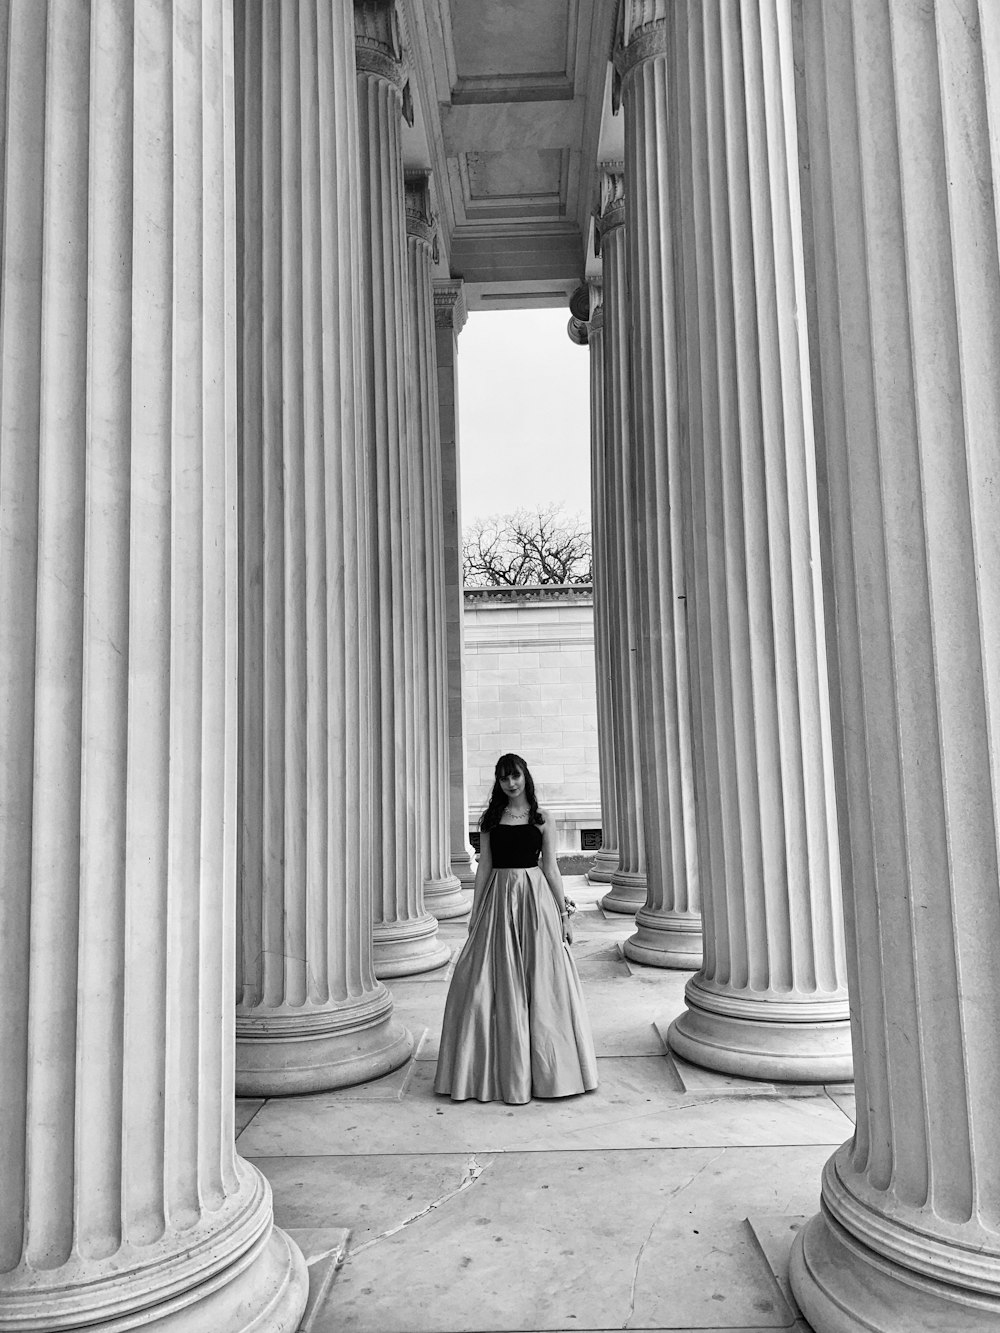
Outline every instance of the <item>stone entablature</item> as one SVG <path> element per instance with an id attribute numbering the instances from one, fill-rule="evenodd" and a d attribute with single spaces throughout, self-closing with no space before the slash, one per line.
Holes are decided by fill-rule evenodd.
<path id="1" fill-rule="evenodd" d="M 525 587 L 465 589 L 465 705 L 470 829 L 474 829 L 492 785 L 495 760 L 507 750 L 524 755 L 535 778 L 541 802 L 557 822 L 560 851 L 580 851 L 580 830 L 601 827 L 592 590 L 590 585 L 538 585 Z"/>

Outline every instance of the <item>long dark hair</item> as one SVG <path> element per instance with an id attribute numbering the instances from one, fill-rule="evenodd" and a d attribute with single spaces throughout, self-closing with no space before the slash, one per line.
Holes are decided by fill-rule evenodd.
<path id="1" fill-rule="evenodd" d="M 508 799 L 500 784 L 502 779 L 518 773 L 523 774 L 525 782 L 524 794 L 529 806 L 529 824 L 544 824 L 544 816 L 539 812 L 534 783 L 527 765 L 519 755 L 508 753 L 499 758 L 495 767 L 495 779 L 487 807 L 480 818 L 479 824 L 481 831 L 488 832 L 499 824 L 508 803 Z"/>

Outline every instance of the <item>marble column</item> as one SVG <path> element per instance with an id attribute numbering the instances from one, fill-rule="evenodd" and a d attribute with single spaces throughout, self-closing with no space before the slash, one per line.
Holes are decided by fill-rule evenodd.
<path id="1" fill-rule="evenodd" d="M 364 641 L 371 578 L 366 541 L 370 508 L 362 417 L 360 222 L 356 187 L 357 111 L 353 82 L 354 44 L 351 12 L 312 0 L 277 7 L 262 0 L 245 0 L 236 10 L 237 164 L 241 238 L 239 303 L 241 588 L 239 925 L 237 965 L 237 1090 L 244 1095 L 277 1095 L 338 1087 L 382 1075 L 407 1059 L 413 1042 L 393 1016 L 391 995 L 374 977 L 372 955 L 370 668 Z"/>
<path id="2" fill-rule="evenodd" d="M 679 407 L 673 239 L 670 228 L 671 164 L 668 160 L 667 0 L 642 0 L 626 8 L 627 21 L 618 57 L 625 136 L 626 216 L 626 270 L 631 314 L 632 438 L 634 446 L 635 522 L 631 536 L 636 545 L 638 644 L 641 686 L 639 723 L 647 897 L 636 915 L 637 932 L 624 943 L 626 955 L 641 963 L 686 969 L 700 966 L 702 955 L 699 870 L 694 807 L 694 746 L 687 658 L 686 578 L 682 522 L 683 430 Z"/>
<path id="3" fill-rule="evenodd" d="M 374 773 L 371 843 L 375 878 L 373 946 L 376 976 L 391 977 L 429 970 L 447 963 L 451 951 L 438 937 L 436 920 L 426 909 L 423 894 L 424 864 L 421 773 L 426 735 L 419 710 L 415 611 L 413 601 L 413 499 L 419 484 L 419 468 L 413 456 L 407 383 L 411 355 L 401 131 L 406 70 L 394 0 L 355 0 L 364 307 L 365 413 L 372 515 L 369 556 L 373 573 L 366 648 L 374 665 L 371 751 Z"/>
<path id="4" fill-rule="evenodd" d="M 688 0 L 674 9 L 678 153 L 683 188 L 673 230 L 683 245 L 691 536 L 689 621 L 698 663 L 704 766 L 697 769 L 705 949 L 703 969 L 686 985 L 686 1009 L 670 1027 L 670 1046 L 689 1061 L 746 1077 L 819 1082 L 850 1079 L 852 1068 L 821 578 L 821 561 L 807 330 L 797 313 L 805 307 L 804 260 L 798 180 L 793 53 L 785 0 Z"/>
<path id="5" fill-rule="evenodd" d="M 0 1327 L 22 1331 L 155 1329 L 158 1333 L 292 1333 L 308 1294 L 305 1261 L 272 1221 L 270 1186 L 234 1149 L 233 1020 L 236 843 L 237 523 L 232 5 L 192 0 L 93 6 L 35 1 L 5 7 L 0 18 L 0 191 L 4 243 L 0 256 L 0 698 L 0 1004 Z"/>
<path id="6" fill-rule="evenodd" d="M 418 715 L 423 721 L 424 736 L 418 748 L 423 792 L 424 902 L 437 920 L 464 916 L 472 905 L 451 868 L 449 816 L 450 775 L 449 762 L 446 597 L 444 565 L 444 505 L 438 399 L 434 301 L 432 274 L 436 251 L 435 222 L 431 207 L 429 174 L 425 172 L 405 177 L 409 312 L 411 336 L 410 391 L 414 486 L 411 492 L 413 594 L 418 685 Z"/>
<path id="7" fill-rule="evenodd" d="M 605 460 L 605 494 L 611 617 L 611 708 L 615 742 L 615 802 L 617 814 L 618 858 L 610 892 L 602 899 L 603 909 L 632 915 L 646 904 L 647 888 L 642 811 L 642 770 L 640 765 L 637 580 L 634 456 L 631 423 L 631 371 L 628 293 L 626 270 L 624 175 L 623 163 L 609 164 L 601 173 L 601 208 L 598 224 L 604 283 L 604 341 L 603 352 Z"/>
<path id="8" fill-rule="evenodd" d="M 590 357 L 591 445 L 592 577 L 602 836 L 602 845 L 588 874 L 590 882 L 609 883 L 618 866 L 614 737 L 612 713 L 612 681 L 609 594 L 613 576 L 609 563 L 607 532 L 606 462 L 603 357 L 603 307 L 600 281 L 589 284 L 589 318 L 587 326 L 587 342 Z"/>
<path id="9" fill-rule="evenodd" d="M 457 366 L 457 341 L 468 317 L 462 279 L 433 282 L 444 534 L 445 621 L 446 625 L 450 852 L 451 869 L 467 890 L 474 885 L 476 869 L 473 850 L 469 840 L 466 751 L 464 717 L 464 599 Z"/>
<path id="10" fill-rule="evenodd" d="M 1000 715 L 1000 242 L 997 219 L 1000 14 L 990 0 L 928 7 L 869 0 L 826 0 L 799 6 L 808 132 L 803 171 L 815 268 L 814 304 L 819 450 L 829 503 L 833 708 L 857 1090 L 857 1132 L 829 1161 L 822 1182 L 822 1211 L 798 1234 L 790 1274 L 796 1298 L 815 1332 L 986 1333 L 1000 1327 L 1000 970 L 1000 874 L 998 866 Z"/>

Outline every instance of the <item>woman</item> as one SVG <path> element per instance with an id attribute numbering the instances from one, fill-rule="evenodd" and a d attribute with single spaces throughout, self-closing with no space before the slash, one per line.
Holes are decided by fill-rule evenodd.
<path id="1" fill-rule="evenodd" d="M 481 841 L 468 939 L 458 959 L 447 999 L 434 1089 L 453 1098 L 525 1104 L 534 1096 L 552 1098 L 579 1094 L 597 1087 L 596 1060 L 578 975 L 568 947 L 572 931 L 555 852 L 554 829 L 538 806 L 531 774 L 523 758 L 507 753 L 498 760 L 489 805 L 480 820 Z"/>

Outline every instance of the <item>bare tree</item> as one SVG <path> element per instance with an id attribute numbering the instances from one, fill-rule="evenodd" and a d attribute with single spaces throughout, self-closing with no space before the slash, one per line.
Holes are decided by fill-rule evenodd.
<path id="1" fill-rule="evenodd" d="M 547 584 L 589 584 L 591 580 L 591 536 L 588 523 L 580 515 L 567 515 L 559 505 L 552 504 L 478 520 L 465 528 L 463 545 L 465 586 L 469 587 L 516 586 Z"/>

